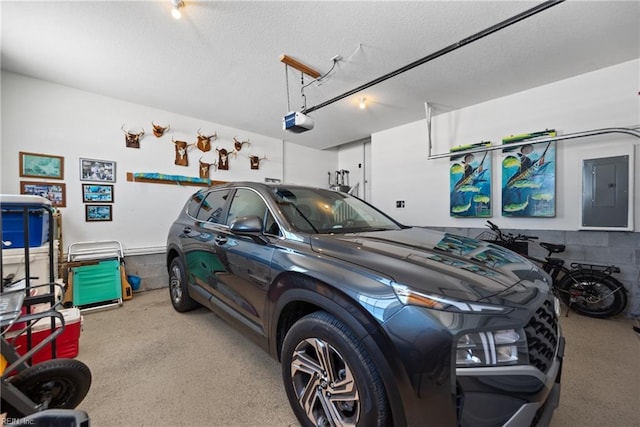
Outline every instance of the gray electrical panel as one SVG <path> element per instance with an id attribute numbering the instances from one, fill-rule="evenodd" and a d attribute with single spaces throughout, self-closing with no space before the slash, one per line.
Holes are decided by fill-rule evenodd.
<path id="1" fill-rule="evenodd" d="M 628 226 L 629 190 L 629 155 L 612 157 L 583 160 L 582 227 L 607 227 L 611 228 Z"/>

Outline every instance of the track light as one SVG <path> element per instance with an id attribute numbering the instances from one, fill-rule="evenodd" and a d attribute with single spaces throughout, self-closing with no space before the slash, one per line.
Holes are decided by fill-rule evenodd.
<path id="1" fill-rule="evenodd" d="M 181 17 L 181 13 L 180 8 L 184 7 L 184 3 L 183 0 L 170 0 L 172 5 L 172 12 L 171 10 L 172 16 L 176 19 L 180 19 Z"/>
<path id="2" fill-rule="evenodd" d="M 359 108 L 361 109 L 365 109 L 366 107 L 366 98 L 362 97 L 359 102 Z"/>

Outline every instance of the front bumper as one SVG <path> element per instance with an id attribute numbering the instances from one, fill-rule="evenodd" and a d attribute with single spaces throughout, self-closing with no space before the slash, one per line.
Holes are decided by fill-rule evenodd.
<path id="1" fill-rule="evenodd" d="M 564 351 L 564 341 L 557 318 L 552 297 L 531 303 L 535 310 L 517 309 L 504 316 L 448 312 L 407 305 L 384 323 L 386 335 L 391 341 L 384 347 L 386 360 L 393 360 L 392 366 L 383 372 L 386 381 L 393 385 L 390 397 L 394 409 L 404 415 L 396 419 L 396 425 L 422 426 L 426 423 L 433 426 L 483 427 L 488 426 L 544 426 L 557 404 Z M 456 347 L 459 337 L 474 331 L 520 329 L 527 335 L 528 365 L 469 367 L 455 368 Z"/>
<path id="2" fill-rule="evenodd" d="M 489 367 L 483 368 L 457 368 L 456 373 L 459 390 L 458 394 L 461 425 L 477 427 L 492 426 L 521 427 L 525 426 L 538 427 L 548 426 L 553 412 L 559 403 L 561 374 L 564 352 L 564 338 L 560 335 L 557 350 L 553 363 L 545 373 L 532 366 Z"/>

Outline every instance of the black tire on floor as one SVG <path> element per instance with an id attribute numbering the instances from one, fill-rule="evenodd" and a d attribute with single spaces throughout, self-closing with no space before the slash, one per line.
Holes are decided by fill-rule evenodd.
<path id="1" fill-rule="evenodd" d="M 626 307 L 628 298 L 626 290 L 623 285 L 612 277 L 596 272 L 575 272 L 565 276 L 558 285 L 559 295 L 563 302 L 573 310 L 580 314 L 591 317 L 600 318 L 605 318 L 613 316 L 622 312 Z"/>
<path id="2" fill-rule="evenodd" d="M 87 365 L 77 360 L 61 358 L 49 360 L 34 365 L 20 372 L 9 380 L 11 384 L 36 404 L 46 404 L 46 409 L 73 409 L 82 402 L 90 388 L 92 380 L 91 372 Z M 15 408 L 7 407 L 7 412 L 10 418 L 20 418 L 27 414 L 16 413 Z"/>
<path id="3" fill-rule="evenodd" d="M 341 425 L 384 426 L 391 424 L 389 405 L 383 383 L 373 362 L 361 342 L 345 324 L 327 312 L 319 311 L 303 317 L 292 326 L 284 339 L 282 350 L 282 371 L 284 386 L 290 403 L 295 414 L 302 426 L 308 427 Z"/>
<path id="4" fill-rule="evenodd" d="M 172 260 L 169 269 L 169 291 L 172 304 L 175 310 L 179 312 L 185 312 L 190 311 L 198 307 L 199 305 L 196 301 L 191 298 L 188 292 L 186 277 L 186 272 L 182 261 L 178 256 Z"/>

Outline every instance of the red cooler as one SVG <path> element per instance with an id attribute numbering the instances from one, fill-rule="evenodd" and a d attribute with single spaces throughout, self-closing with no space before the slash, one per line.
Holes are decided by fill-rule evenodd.
<path id="1" fill-rule="evenodd" d="M 81 332 L 82 321 L 82 317 L 78 308 L 74 307 L 59 310 L 64 315 L 65 323 L 65 327 L 62 333 L 56 339 L 56 358 L 74 358 L 78 355 L 79 349 L 79 340 Z M 36 346 L 50 335 L 51 331 L 51 318 L 45 318 L 36 322 L 32 328 L 31 341 L 32 347 Z M 7 340 L 12 343 L 20 355 L 26 354 L 27 349 L 27 333 L 25 332 L 16 337 L 16 332 L 7 333 Z M 51 342 L 32 356 L 32 363 L 35 364 L 52 358 L 51 347 Z M 60 322 L 56 318 L 56 328 L 60 328 Z"/>

